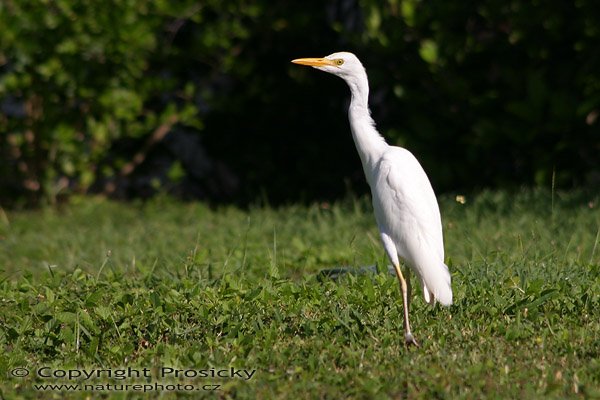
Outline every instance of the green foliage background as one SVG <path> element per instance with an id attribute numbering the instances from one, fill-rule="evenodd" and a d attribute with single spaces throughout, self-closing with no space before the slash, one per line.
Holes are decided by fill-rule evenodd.
<path id="1" fill-rule="evenodd" d="M 600 58 L 598 54 L 600 3 L 590 0 L 529 2 L 488 0 L 477 2 L 400 0 L 270 1 L 263 0 L 199 1 L 110 0 L 106 1 L 35 0 L 28 2 L 4 0 L 0 4 L 0 201 L 53 201 L 72 192 L 109 191 L 104 183 L 125 177 L 141 148 L 157 145 L 151 139 L 177 125 L 196 130 L 213 157 L 226 163 L 242 179 L 235 201 L 252 201 L 264 193 L 274 201 L 335 197 L 350 189 L 361 192 L 366 189 L 345 118 L 347 89 L 339 79 L 288 63 L 291 58 L 324 55 L 340 50 L 354 51 L 363 61 L 370 75 L 372 112 L 388 142 L 406 146 L 418 156 L 438 190 L 465 190 L 492 186 L 535 185 L 550 186 L 597 185 L 600 180 L 598 157 L 600 150 Z M 175 164 L 171 180 L 187 173 Z"/>

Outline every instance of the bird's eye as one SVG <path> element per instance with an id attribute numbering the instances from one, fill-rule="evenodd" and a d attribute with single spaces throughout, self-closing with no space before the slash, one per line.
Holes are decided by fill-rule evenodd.
<path id="1" fill-rule="evenodd" d="M 342 59 L 336 59 L 335 62 L 336 65 L 339 66 L 343 65 L 344 64 L 344 60 Z"/>

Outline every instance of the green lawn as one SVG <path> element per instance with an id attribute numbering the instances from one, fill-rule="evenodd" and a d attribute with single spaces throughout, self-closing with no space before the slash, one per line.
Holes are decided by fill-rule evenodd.
<path id="1" fill-rule="evenodd" d="M 518 193 L 485 192 L 460 203 L 450 196 L 441 199 L 447 261 L 452 273 L 455 304 L 448 308 L 426 306 L 419 288 L 414 295 L 410 322 L 421 349 L 406 349 L 403 344 L 401 304 L 396 278 L 385 274 L 346 277 L 337 282 L 318 278 L 321 269 L 338 266 L 387 265 L 367 199 L 339 203 L 242 210 L 230 207 L 213 210 L 202 204 L 187 204 L 161 199 L 144 204 L 123 204 L 97 199 L 81 199 L 61 208 L 18 212 L 0 211 L 0 394 L 0 398 L 76 398 L 89 397 L 142 398 L 141 391 L 102 388 L 101 384 L 165 386 L 165 390 L 148 393 L 153 397 L 278 398 L 282 399 L 337 398 L 600 398 L 600 198 L 596 195 L 526 191 Z M 93 384 L 97 392 L 36 391 L 34 384 Z M 66 379 L 67 372 L 97 374 L 85 380 Z M 179 383 L 181 392 L 167 391 Z M 177 378 L 172 369 L 181 369 Z"/>

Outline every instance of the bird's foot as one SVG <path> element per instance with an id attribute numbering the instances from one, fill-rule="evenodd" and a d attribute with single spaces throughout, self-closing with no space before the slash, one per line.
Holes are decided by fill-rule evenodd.
<path id="1" fill-rule="evenodd" d="M 417 347 L 417 348 L 421 346 L 419 344 L 410 332 L 406 332 L 408 333 L 405 333 L 405 343 L 406 347 L 410 347 L 411 345 Z"/>

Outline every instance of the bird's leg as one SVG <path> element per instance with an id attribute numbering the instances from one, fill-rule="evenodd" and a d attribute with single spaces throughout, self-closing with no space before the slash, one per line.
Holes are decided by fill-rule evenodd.
<path id="1" fill-rule="evenodd" d="M 410 278 L 408 278 L 408 283 L 405 279 L 400 268 L 398 264 L 394 263 L 394 267 L 400 284 L 400 288 L 402 293 L 403 304 L 404 320 L 405 342 L 406 346 L 415 345 L 417 348 L 419 345 L 412 335 L 410 327 L 409 318 L 409 302 L 410 282 Z"/>
<path id="2" fill-rule="evenodd" d="M 406 275 L 405 278 L 407 286 L 407 313 L 410 313 L 410 304 L 412 297 L 412 288 L 411 281 L 410 272 L 407 267 L 406 269 L 405 267 L 405 271 Z"/>
<path id="3" fill-rule="evenodd" d="M 419 344 L 410 332 L 410 327 L 408 323 L 408 316 L 410 312 L 410 305 L 412 297 L 412 288 L 411 281 L 410 272 L 408 268 L 405 269 L 406 274 L 405 281 L 406 279 L 407 288 L 406 313 L 405 317 L 407 322 L 407 326 L 409 326 L 408 331 L 409 331 L 405 338 L 407 345 L 412 344 L 419 348 Z"/>

